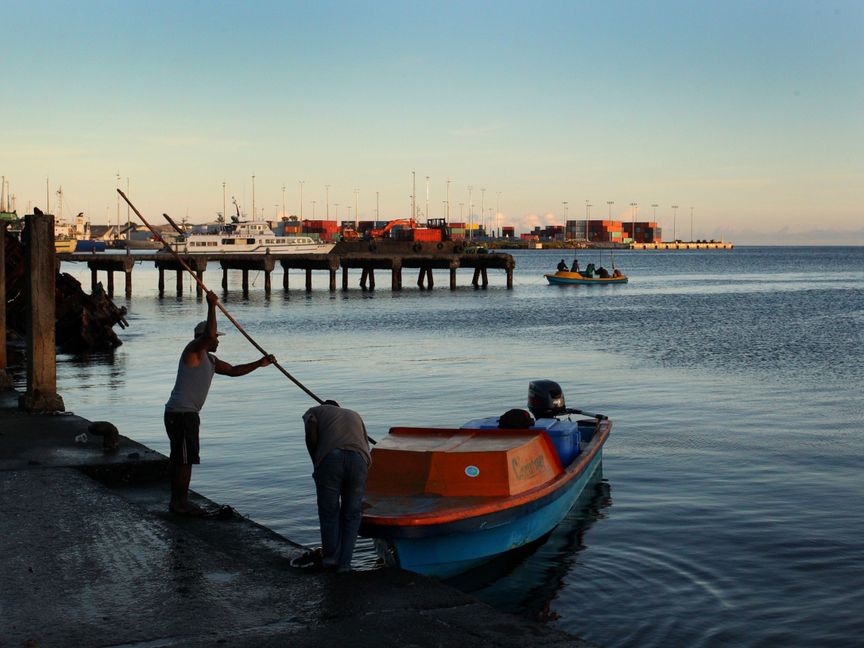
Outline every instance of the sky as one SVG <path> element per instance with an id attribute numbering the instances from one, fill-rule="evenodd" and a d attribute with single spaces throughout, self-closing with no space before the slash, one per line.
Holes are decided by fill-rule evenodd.
<path id="1" fill-rule="evenodd" d="M 275 219 L 284 214 L 351 221 L 410 217 L 414 189 L 418 214 L 446 217 L 453 221 L 482 220 L 525 230 L 570 219 L 658 220 L 665 239 L 721 239 L 741 244 L 864 244 L 864 3 L 859 0 L 583 1 L 342 2 L 94 1 L 0 0 L 5 45 L 0 53 L 0 170 L 21 214 L 35 206 L 59 214 L 69 218 L 82 211 L 96 224 L 126 221 L 126 206 L 118 207 L 118 185 L 146 217 L 208 222 L 236 199 L 242 214 Z"/>

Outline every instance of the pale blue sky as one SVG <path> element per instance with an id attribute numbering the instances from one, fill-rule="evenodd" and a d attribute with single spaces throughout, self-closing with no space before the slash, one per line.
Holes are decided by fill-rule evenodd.
<path id="1" fill-rule="evenodd" d="M 117 172 L 142 213 L 158 218 L 162 212 L 201 223 L 222 210 L 222 181 L 251 216 L 254 174 L 256 210 L 273 219 L 281 210 L 284 185 L 287 213 L 300 214 L 299 180 L 303 180 L 303 216 L 324 218 L 328 183 L 331 218 L 353 219 L 356 187 L 360 219 L 373 219 L 377 191 L 383 219 L 409 215 L 412 170 L 416 171 L 418 206 L 425 210 L 426 176 L 430 177 L 430 216 L 444 216 L 445 182 L 450 179 L 451 220 L 467 220 L 469 184 L 477 215 L 485 187 L 485 212 L 499 204 L 503 222 L 524 230 L 536 223 L 563 222 L 563 200 L 570 218 L 584 217 L 589 200 L 592 217 L 606 216 L 611 199 L 613 217 L 631 220 L 631 202 L 638 202 L 640 220 L 656 211 L 666 238 L 672 238 L 672 204 L 678 204 L 677 236 L 689 239 L 689 207 L 694 207 L 694 237 L 759 242 L 780 233 L 781 242 L 864 242 L 864 2 L 849 0 L 598 2 L 41 2 L 0 3 L 3 29 L 0 173 L 8 179 L 20 212 L 46 203 L 46 176 L 52 191 L 63 185 L 65 215 L 84 210 L 96 224 L 115 220 Z"/>

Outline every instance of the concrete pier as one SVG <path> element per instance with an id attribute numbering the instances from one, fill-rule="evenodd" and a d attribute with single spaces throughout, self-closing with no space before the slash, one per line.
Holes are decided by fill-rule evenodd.
<path id="1" fill-rule="evenodd" d="M 241 274 L 241 289 L 246 295 L 249 289 L 249 272 L 264 272 L 264 293 L 271 294 L 271 274 L 278 262 L 283 272 L 283 290 L 289 290 L 289 270 L 305 270 L 305 291 L 311 292 L 313 272 L 328 272 L 328 290 L 336 292 L 338 271 L 342 268 L 341 287 L 344 292 L 349 289 L 349 271 L 360 270 L 358 286 L 363 290 L 375 290 L 375 271 L 390 271 L 390 287 L 394 292 L 403 288 L 402 269 L 418 270 L 417 284 L 420 289 L 434 289 L 433 270 L 448 270 L 450 290 L 457 290 L 457 270 L 464 268 L 473 270 L 472 286 L 488 288 L 488 269 L 499 269 L 505 271 L 507 288 L 512 290 L 515 265 L 512 255 L 504 253 L 467 253 L 456 242 L 421 243 L 390 241 L 340 243 L 328 254 L 181 254 L 182 258 L 201 280 L 210 262 L 218 262 L 222 272 L 221 283 L 223 291 L 229 290 L 229 270 L 239 270 Z M 112 297 L 114 292 L 113 272 L 124 272 L 127 298 L 132 295 L 132 272 L 136 262 L 153 262 L 159 270 L 158 289 L 160 296 L 165 292 L 165 271 L 176 272 L 175 294 L 182 295 L 184 269 L 170 253 L 160 253 L 125 255 L 82 253 L 65 253 L 58 255 L 61 261 L 86 262 L 91 272 L 91 286 L 95 290 L 98 272 L 107 272 L 107 294 Z M 195 287 L 200 296 L 200 287 Z"/>
<path id="2" fill-rule="evenodd" d="M 121 435 L 119 449 L 110 451 L 90 435 L 84 444 L 74 438 L 88 431 L 90 421 L 71 415 L 26 414 L 17 409 L 18 393 L 0 391 L 0 544 L 0 643 L 5 646 L 147 646 L 200 648 L 218 645 L 253 648 L 343 646 L 376 648 L 462 646 L 522 648 L 528 644 L 554 648 L 589 646 L 578 638 L 551 627 L 501 613 L 448 586 L 414 574 L 388 568 L 343 574 L 311 574 L 289 567 L 289 560 L 304 550 L 300 545 L 240 515 L 222 519 L 192 519 L 169 515 L 168 508 L 167 458 Z M 194 492 L 192 498 L 202 505 L 213 504 Z"/>
<path id="3" fill-rule="evenodd" d="M 734 248 L 733 244 L 728 242 L 702 241 L 687 242 L 685 241 L 670 241 L 672 242 L 648 243 L 632 243 L 629 249 L 646 250 L 682 250 L 705 249 L 718 249 L 729 250 Z"/>

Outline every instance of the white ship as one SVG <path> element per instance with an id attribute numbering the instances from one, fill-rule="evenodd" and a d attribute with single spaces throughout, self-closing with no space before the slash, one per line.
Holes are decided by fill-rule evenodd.
<path id="1" fill-rule="evenodd" d="M 222 253 L 245 254 L 304 254 L 309 253 L 326 254 L 334 247 L 336 243 L 324 243 L 306 235 L 288 235 L 280 236 L 275 234 L 268 223 L 264 221 L 245 221 L 225 224 L 210 225 L 186 235 L 184 241 L 177 246 L 178 250 L 191 254 L 215 254 Z"/>

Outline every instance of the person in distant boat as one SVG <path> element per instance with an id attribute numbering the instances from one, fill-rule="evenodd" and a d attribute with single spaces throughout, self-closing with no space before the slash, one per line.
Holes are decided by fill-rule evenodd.
<path id="1" fill-rule="evenodd" d="M 593 277 L 595 270 L 595 264 L 593 263 L 589 263 L 586 267 L 585 271 L 581 273 L 587 277 Z"/>
<path id="2" fill-rule="evenodd" d="M 168 509 L 174 514 L 198 517 L 208 515 L 205 511 L 188 500 L 192 465 L 200 463 L 199 452 L 199 440 L 200 412 L 206 399 L 214 373 L 234 377 L 246 375 L 256 369 L 275 363 L 273 355 L 267 355 L 254 362 L 232 366 L 213 355 L 219 344 L 218 337 L 224 334 L 217 330 L 215 312 L 218 296 L 209 290 L 206 297 L 208 308 L 207 319 L 197 324 L 194 330 L 194 339 L 186 345 L 181 355 L 174 387 L 165 406 L 164 421 L 170 444 L 169 468 L 171 484 L 171 497 Z"/>
<path id="3" fill-rule="evenodd" d="M 574 258 L 573 264 L 570 268 L 570 272 L 577 273 L 579 272 L 579 265 L 578 258 Z"/>
<path id="4" fill-rule="evenodd" d="M 601 266 L 596 272 L 598 277 L 603 278 L 609 278 L 609 273 L 605 268 Z"/>
<path id="5" fill-rule="evenodd" d="M 622 276 L 622 274 L 619 269 L 617 269 L 617 268 L 613 270 L 613 274 L 612 276 L 616 278 Z"/>
<path id="6" fill-rule="evenodd" d="M 558 265 L 557 266 L 557 270 L 560 271 L 565 272 L 563 271 L 568 271 L 568 267 L 564 259 L 561 259 Z"/>
<path id="7" fill-rule="evenodd" d="M 311 408 L 303 415 L 306 445 L 314 466 L 313 477 L 316 485 L 317 503 L 322 545 L 320 552 L 310 552 L 292 561 L 293 566 L 306 567 L 316 563 L 323 568 L 340 572 L 350 571 L 353 551 L 361 521 L 362 505 L 371 457 L 368 437 L 364 422 L 358 413 L 340 406 L 334 401 L 328 400 L 322 404 Z"/>

